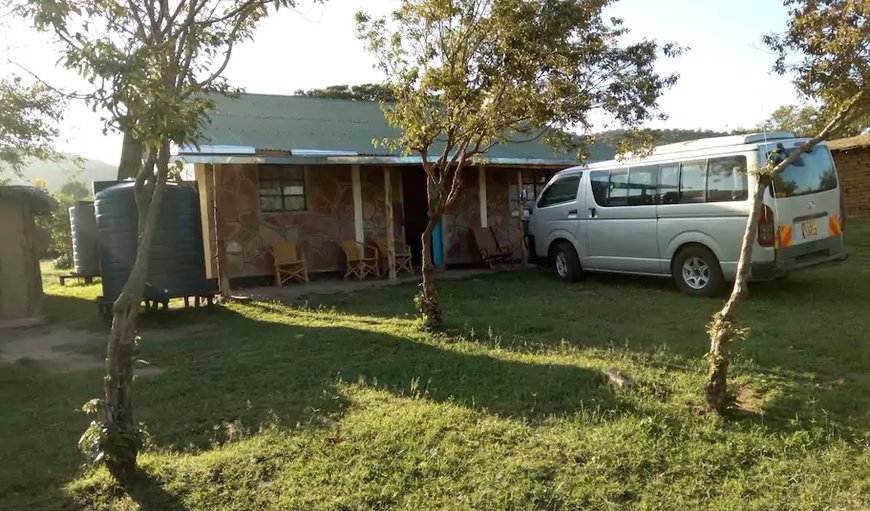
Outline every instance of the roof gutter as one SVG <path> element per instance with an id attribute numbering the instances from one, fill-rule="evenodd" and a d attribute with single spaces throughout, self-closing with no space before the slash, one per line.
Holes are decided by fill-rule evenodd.
<path id="1" fill-rule="evenodd" d="M 173 156 L 173 161 L 189 164 L 296 164 L 319 165 L 418 165 L 422 164 L 422 158 L 418 156 L 376 156 L 302 155 L 296 154 L 287 156 L 217 154 L 200 154 L 181 154 Z M 528 167 L 545 166 L 572 166 L 577 164 L 576 160 L 561 159 L 500 158 L 483 158 L 485 164 L 503 166 L 524 166 Z"/>

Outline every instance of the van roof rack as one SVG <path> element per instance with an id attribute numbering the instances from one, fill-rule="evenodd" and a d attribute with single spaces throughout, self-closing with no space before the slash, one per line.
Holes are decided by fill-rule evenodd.
<path id="1" fill-rule="evenodd" d="M 787 132 L 770 132 L 766 133 L 755 133 L 743 135 L 736 135 L 706 138 L 657 146 L 654 151 L 654 154 L 666 154 L 700 149 L 751 144 L 760 143 L 762 142 L 795 138 L 794 134 Z"/>

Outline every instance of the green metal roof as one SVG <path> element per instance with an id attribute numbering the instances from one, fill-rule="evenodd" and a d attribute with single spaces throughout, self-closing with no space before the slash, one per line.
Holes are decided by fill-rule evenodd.
<path id="1" fill-rule="evenodd" d="M 203 145 L 246 147 L 258 150 L 276 150 L 303 153 L 307 151 L 326 151 L 354 153 L 358 155 L 400 156 L 384 147 L 374 147 L 372 140 L 399 136 L 399 131 L 388 124 L 378 103 L 352 100 L 254 94 L 246 93 L 237 98 L 216 96 L 216 107 L 204 132 Z M 515 160 L 519 163 L 532 160 L 551 162 L 555 164 L 574 164 L 576 155 L 555 152 L 547 145 L 537 141 L 502 144 L 492 148 L 486 158 L 503 162 Z M 594 161 L 612 157 L 612 151 L 605 147 L 591 147 L 589 159 Z M 181 153 L 196 154 L 194 149 L 183 148 Z"/>

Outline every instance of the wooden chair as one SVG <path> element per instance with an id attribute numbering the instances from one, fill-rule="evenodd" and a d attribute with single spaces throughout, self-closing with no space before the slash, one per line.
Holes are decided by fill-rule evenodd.
<path id="1" fill-rule="evenodd" d="M 352 275 L 361 280 L 367 276 L 373 274 L 380 278 L 379 257 L 379 253 L 376 247 L 355 241 L 347 240 L 340 243 L 347 259 L 345 279 Z M 367 249 L 371 251 L 369 256 Z"/>
<path id="2" fill-rule="evenodd" d="M 285 241 L 287 240 L 273 244 L 270 248 L 274 261 L 276 284 L 281 287 L 286 282 L 295 279 L 307 283 L 309 282 L 307 266 L 304 254 L 299 249 L 295 241 Z"/>
<path id="3" fill-rule="evenodd" d="M 501 243 L 491 226 L 484 228 L 472 226 L 470 230 L 475 244 L 482 260 L 489 265 L 492 270 L 496 264 L 506 262 L 511 266 L 513 265 L 513 247 L 508 243 Z"/>
<path id="4" fill-rule="evenodd" d="M 410 274 L 414 274 L 412 263 L 411 247 L 401 240 L 394 240 L 396 273 L 406 271 Z M 374 241 L 381 255 L 381 259 L 386 261 L 387 271 L 389 271 L 388 252 L 388 245 L 386 237 L 375 237 Z"/>

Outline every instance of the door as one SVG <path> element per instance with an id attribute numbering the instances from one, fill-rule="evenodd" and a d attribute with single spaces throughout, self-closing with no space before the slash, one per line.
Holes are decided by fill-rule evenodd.
<path id="1" fill-rule="evenodd" d="M 797 161 L 780 173 L 774 181 L 772 189 L 774 196 L 774 218 L 777 225 L 781 249 L 797 248 L 805 245 L 807 250 L 812 245 L 823 245 L 829 238 L 839 236 L 841 227 L 841 213 L 840 196 L 837 177 L 830 152 L 826 146 L 820 145 L 801 155 Z M 768 151 L 776 153 L 774 157 L 784 159 L 793 148 L 783 147 L 783 144 L 769 144 L 761 150 L 760 158 L 765 158 Z"/>
<path id="2" fill-rule="evenodd" d="M 428 222 L 426 186 L 426 177 L 421 168 L 417 167 L 403 168 L 401 174 L 402 180 L 403 206 L 404 210 L 405 242 L 410 246 L 413 264 L 420 266 L 422 257 L 422 235 Z"/>
<path id="3" fill-rule="evenodd" d="M 580 262 L 585 269 L 646 273 L 660 273 L 655 199 L 657 180 L 657 164 L 638 167 L 590 171 L 589 188 L 587 195 L 590 199 L 583 213 L 587 219 L 587 254 Z"/>
<path id="4" fill-rule="evenodd" d="M 578 173 L 558 178 L 549 185 L 542 193 L 536 205 L 533 215 L 536 249 L 536 253 L 541 256 L 547 256 L 550 245 L 556 239 L 565 239 L 573 243 L 579 255 L 582 249 L 578 242 L 578 231 L 579 205 L 578 195 L 582 174 Z"/>

